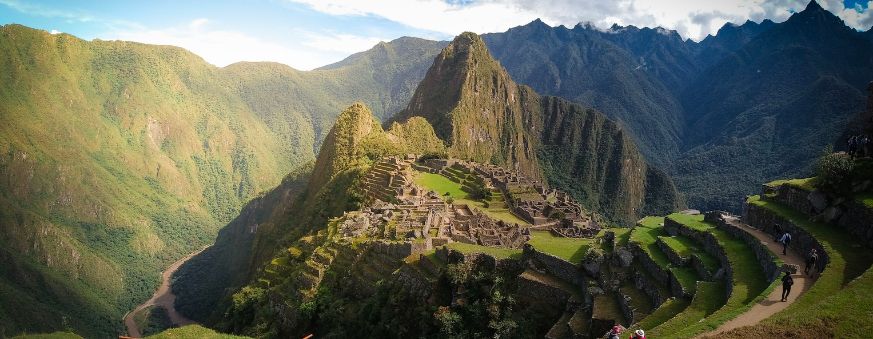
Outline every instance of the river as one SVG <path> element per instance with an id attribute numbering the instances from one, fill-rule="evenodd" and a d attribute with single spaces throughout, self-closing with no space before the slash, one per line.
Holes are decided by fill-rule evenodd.
<path id="1" fill-rule="evenodd" d="M 182 326 L 195 323 L 193 321 L 178 313 L 174 306 L 175 297 L 170 286 L 170 280 L 173 274 L 180 266 L 193 257 L 207 248 L 203 248 L 186 256 L 175 262 L 162 272 L 162 283 L 149 300 L 139 305 L 133 310 L 125 315 L 124 322 L 129 336 L 138 338 L 142 336 L 141 330 L 134 320 L 135 315 L 144 310 L 150 306 L 159 306 L 164 308 L 174 326 Z"/>

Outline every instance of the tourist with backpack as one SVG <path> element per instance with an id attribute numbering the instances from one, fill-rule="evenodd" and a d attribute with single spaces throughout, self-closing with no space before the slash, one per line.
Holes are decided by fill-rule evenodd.
<path id="1" fill-rule="evenodd" d="M 787 255 L 787 249 L 790 244 L 792 237 L 790 233 L 786 232 L 779 238 L 778 242 L 782 244 L 783 246 L 783 255 Z"/>
<path id="2" fill-rule="evenodd" d="M 605 336 L 605 338 L 610 339 L 620 339 L 620 335 L 623 329 L 622 325 L 617 324 L 616 325 L 612 327 L 612 329 L 607 332 Z"/>
<path id="3" fill-rule="evenodd" d="M 787 298 L 790 293 L 791 289 L 792 286 L 794 282 L 792 277 L 791 276 L 790 272 L 785 271 L 785 274 L 781 280 L 782 280 L 782 285 L 783 289 L 781 302 L 782 301 L 783 302 L 787 301 Z"/>
<path id="4" fill-rule="evenodd" d="M 638 329 L 634 333 L 633 332 L 629 338 L 630 339 L 645 339 L 645 333 L 642 329 Z"/>
<path id="5" fill-rule="evenodd" d="M 818 255 L 817 251 L 814 247 L 808 256 L 806 260 L 806 265 L 804 270 L 804 274 L 810 275 L 814 274 L 816 270 L 815 266 L 818 259 Z M 810 269 L 812 269 L 813 274 L 810 274 Z"/>

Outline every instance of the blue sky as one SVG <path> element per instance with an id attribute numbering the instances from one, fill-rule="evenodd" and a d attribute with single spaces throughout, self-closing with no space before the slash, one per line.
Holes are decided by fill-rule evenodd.
<path id="1" fill-rule="evenodd" d="M 734 0 L 712 1 L 684 0 L 546 0 L 276 0 L 224 1 L 191 0 L 187 1 L 118 1 L 0 0 L 0 24 L 16 23 L 53 32 L 69 33 L 84 39 L 127 40 L 180 46 L 193 51 L 211 63 L 222 66 L 239 61 L 278 61 L 299 69 L 310 69 L 338 61 L 351 54 L 368 49 L 380 41 L 387 41 L 403 36 L 414 36 L 431 39 L 448 39 L 464 30 L 482 33 L 503 31 L 541 17 L 547 24 L 572 26 L 580 22 L 588 22 L 605 29 L 613 24 L 661 27 L 677 30 L 684 37 L 698 40 L 715 31 L 727 22 L 759 21 L 768 18 L 778 22 L 806 6 L 806 1 L 778 0 Z M 840 16 L 852 27 L 867 30 L 873 23 L 868 7 L 869 0 L 821 0 L 819 4 Z"/>

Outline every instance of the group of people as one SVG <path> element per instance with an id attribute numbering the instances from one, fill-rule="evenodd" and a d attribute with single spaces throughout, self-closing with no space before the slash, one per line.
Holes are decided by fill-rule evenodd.
<path id="1" fill-rule="evenodd" d="M 620 339 L 621 332 L 626 329 L 617 323 L 614 327 L 605 334 L 604 338 L 609 339 Z M 646 339 L 644 330 L 639 329 L 631 333 L 628 339 Z"/>
<path id="2" fill-rule="evenodd" d="M 870 145 L 870 137 L 866 135 L 856 135 L 851 137 L 847 140 L 848 148 L 848 152 L 850 156 L 855 157 L 859 157 L 870 156 L 868 145 Z"/>
<path id="3" fill-rule="evenodd" d="M 804 275 L 813 276 L 817 271 L 816 266 L 818 262 L 819 256 L 817 249 L 813 248 L 806 256 L 805 260 Z M 792 237 L 791 233 L 787 231 L 783 231 L 779 224 L 775 224 L 773 230 L 776 235 L 774 240 L 783 245 L 783 255 L 787 255 L 787 249 L 791 243 Z M 789 294 L 794 283 L 794 280 L 790 272 L 786 271 L 781 280 L 783 289 L 781 301 L 786 302 Z"/>

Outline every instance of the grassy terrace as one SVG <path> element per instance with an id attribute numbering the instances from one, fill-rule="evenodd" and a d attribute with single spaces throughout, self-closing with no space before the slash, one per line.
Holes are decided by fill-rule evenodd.
<path id="1" fill-rule="evenodd" d="M 714 272 L 720 265 L 717 259 L 700 248 L 689 238 L 682 236 L 661 236 L 660 238 L 666 245 L 672 249 L 683 258 L 688 258 L 695 254 L 710 272 Z"/>
<path id="2" fill-rule="evenodd" d="M 452 181 L 448 178 L 440 174 L 435 174 L 423 172 L 417 172 L 415 179 L 416 184 L 428 190 L 432 190 L 443 196 L 447 193 L 453 198 L 456 204 L 467 204 L 471 209 L 475 209 L 495 219 L 527 226 L 531 225 L 530 224 L 512 214 L 506 206 L 502 203 L 495 203 L 495 207 L 486 208 L 484 202 L 471 199 L 468 193 L 463 190 L 463 185 L 459 183 Z"/>
<path id="3" fill-rule="evenodd" d="M 691 267 L 679 267 L 675 266 L 671 263 L 666 255 L 656 243 L 656 240 L 667 235 L 662 226 L 664 217 L 645 217 L 639 224 L 630 234 L 629 239 L 630 242 L 638 243 L 642 248 L 656 264 L 671 271 L 676 277 L 680 284 L 686 290 L 693 294 L 696 287 L 696 283 L 699 278 L 696 272 Z"/>
<path id="4" fill-rule="evenodd" d="M 798 179 L 790 179 L 778 180 L 767 183 L 766 185 L 772 187 L 777 187 L 783 185 L 791 186 L 802 189 L 807 191 L 811 191 L 815 189 L 814 185 L 815 183 L 815 178 L 802 178 Z"/>
<path id="5" fill-rule="evenodd" d="M 669 218 L 693 229 L 713 234 L 725 251 L 733 272 L 733 288 L 732 293 L 722 307 L 707 317 L 685 328 L 679 332 L 675 332 L 675 337 L 691 337 L 697 334 L 714 329 L 726 321 L 734 318 L 747 310 L 758 300 L 765 297 L 775 285 L 768 282 L 752 250 L 740 239 L 734 237 L 710 224 L 703 221 L 703 215 L 671 214 Z"/>
<path id="6" fill-rule="evenodd" d="M 678 315 L 689 306 L 690 301 L 682 298 L 670 298 L 648 316 L 642 320 L 636 326 L 643 329 L 650 329 L 664 323 Z"/>
<path id="7" fill-rule="evenodd" d="M 765 209 L 781 217 L 791 221 L 811 234 L 822 244 L 830 259 L 829 264 L 813 286 L 791 306 L 766 321 L 772 323 L 786 320 L 792 323 L 821 323 L 825 318 L 830 319 L 825 326 L 830 327 L 836 331 L 839 337 L 861 334 L 861 329 L 873 330 L 873 323 L 857 320 L 873 318 L 873 307 L 869 301 L 873 299 L 873 274 L 868 270 L 873 262 L 873 253 L 868 249 L 858 244 L 853 237 L 842 229 L 825 224 L 810 221 L 808 217 L 781 204 L 769 201 L 763 201 L 757 196 L 753 196 L 746 202 Z"/>
<path id="8" fill-rule="evenodd" d="M 500 247 L 492 247 L 456 242 L 454 242 L 447 245 L 448 248 L 453 249 L 466 254 L 471 253 L 482 253 L 490 255 L 498 259 L 503 259 L 510 258 L 517 259 L 521 257 L 522 251 L 517 249 L 504 248 Z"/>
<path id="9" fill-rule="evenodd" d="M 711 282 L 699 281 L 696 288 L 697 292 L 690 304 L 679 313 L 652 329 L 651 332 L 653 337 L 665 337 L 686 328 L 699 322 L 716 311 L 724 304 L 725 292 L 725 285 L 723 281 Z"/>
<path id="10" fill-rule="evenodd" d="M 568 238 L 556 236 L 547 231 L 533 231 L 531 234 L 531 239 L 527 242 L 539 251 L 550 254 L 568 261 L 575 264 L 579 264 L 583 259 L 587 250 L 589 249 L 594 239 L 583 239 Z"/>
<path id="11" fill-rule="evenodd" d="M 152 336 L 146 337 L 150 339 L 202 339 L 243 339 L 248 337 L 237 336 L 219 333 L 207 328 L 202 327 L 198 325 L 189 325 L 179 328 L 173 328 Z"/>

